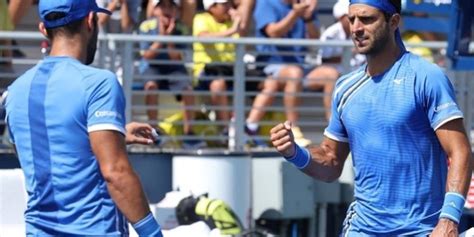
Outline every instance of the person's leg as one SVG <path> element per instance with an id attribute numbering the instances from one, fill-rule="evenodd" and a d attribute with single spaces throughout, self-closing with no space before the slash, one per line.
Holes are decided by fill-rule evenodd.
<path id="1" fill-rule="evenodd" d="M 227 89 L 226 81 L 223 79 L 219 78 L 211 81 L 210 85 L 211 99 L 211 104 L 217 106 L 228 106 L 228 103 L 229 104 L 227 95 L 222 94 L 220 93 L 225 93 Z M 226 109 L 218 109 L 217 112 L 217 116 L 218 120 L 223 121 L 230 121 L 230 112 Z"/>
<path id="2" fill-rule="evenodd" d="M 145 103 L 147 106 L 151 106 L 154 108 L 148 108 L 147 111 L 148 120 L 153 121 L 159 120 L 158 119 L 158 112 L 156 108 L 156 106 L 158 103 L 158 96 L 153 94 L 147 94 L 145 97 Z M 144 86 L 144 90 L 148 92 L 151 91 L 157 90 L 159 88 L 157 82 L 153 81 L 147 81 Z"/>
<path id="3" fill-rule="evenodd" d="M 305 87 L 311 90 L 322 91 L 324 94 L 323 100 L 323 104 L 325 109 L 325 115 L 327 120 L 329 121 L 331 113 L 331 102 L 332 94 L 334 89 L 335 83 L 339 76 L 339 73 L 335 67 L 324 65 L 314 68 L 306 77 Z"/>
<path id="4" fill-rule="evenodd" d="M 262 90 L 255 98 L 247 119 L 247 123 L 258 123 L 262 119 L 265 114 L 265 107 L 269 106 L 273 103 L 274 99 L 274 95 L 279 89 L 279 82 L 274 78 L 270 76 L 263 82 Z"/>
<path id="5" fill-rule="evenodd" d="M 194 120 L 194 110 L 185 108 L 190 107 L 195 105 L 195 98 L 192 94 L 191 96 L 192 91 L 192 87 L 190 86 L 185 88 L 182 92 L 183 92 L 182 97 L 182 102 L 184 107 L 183 110 L 183 130 L 185 134 L 190 134 L 192 131 L 191 124 L 190 126 L 190 121 Z"/>
<path id="6" fill-rule="evenodd" d="M 302 84 L 301 82 L 304 75 L 303 70 L 301 67 L 293 65 L 283 67 L 280 71 L 278 80 L 284 83 L 284 103 L 286 114 L 286 119 L 294 124 L 298 123 L 299 115 L 296 109 L 299 104 L 299 100 L 298 93 L 300 93 L 302 89 Z"/>

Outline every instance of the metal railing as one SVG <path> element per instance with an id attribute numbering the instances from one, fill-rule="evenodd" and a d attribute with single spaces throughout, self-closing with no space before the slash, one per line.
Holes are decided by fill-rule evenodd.
<path id="1" fill-rule="evenodd" d="M 233 111 L 234 121 L 197 120 L 191 121 L 191 125 L 214 126 L 231 126 L 235 132 L 229 136 L 221 135 L 220 133 L 208 135 L 198 135 L 199 139 L 209 141 L 232 140 L 231 146 L 221 148 L 236 151 L 242 151 L 248 149 L 246 144 L 249 137 L 244 131 L 246 115 L 251 108 L 251 97 L 257 95 L 259 91 L 246 91 L 245 86 L 246 81 L 264 81 L 264 77 L 246 75 L 247 65 L 243 60 L 245 55 L 257 53 L 252 49 L 255 45 L 303 46 L 314 49 L 324 46 L 344 47 L 344 54 L 342 64 L 345 71 L 350 71 L 350 61 L 353 45 L 351 41 L 329 41 L 325 42 L 314 40 L 245 38 L 236 39 L 232 38 L 200 38 L 184 36 L 151 36 L 120 34 L 108 34 L 99 36 L 100 45 L 108 45 L 117 50 L 108 50 L 102 46 L 98 48 L 98 57 L 95 62 L 96 66 L 106 68 L 119 73 L 127 100 L 126 109 L 127 121 L 133 121 L 149 122 L 153 124 L 164 121 L 165 117 L 160 117 L 159 121 L 149 121 L 144 114 L 149 109 L 158 109 L 162 115 L 167 110 L 174 112 L 182 110 L 182 106 L 175 103 L 161 103 L 157 106 L 151 106 L 143 105 L 143 97 L 147 95 L 155 95 L 173 97 L 174 91 L 160 90 L 152 92 L 146 91 L 135 88 L 137 84 L 141 85 L 149 78 L 138 74 L 137 67 L 140 57 L 138 53 L 137 44 L 141 42 L 155 42 L 181 44 L 190 46 L 183 50 L 186 56 L 182 63 L 188 66 L 192 66 L 192 44 L 197 42 L 206 43 L 227 43 L 235 45 L 235 63 L 231 64 L 234 74 L 226 79 L 234 82 L 232 91 L 222 93 L 230 96 L 232 104 L 226 107 L 212 106 L 204 102 L 184 109 L 196 111 L 228 110 Z M 321 136 L 322 130 L 326 124 L 322 102 L 323 92 L 305 91 L 297 95 L 306 99 L 296 110 L 307 115 L 301 117 L 300 125 L 312 136 Z M 15 78 L 42 58 L 39 42 L 45 39 L 41 34 L 30 32 L 0 32 L 0 39 L 14 39 L 18 41 L 38 41 L 36 57 L 6 59 L 12 61 L 15 70 L 11 72 L 0 71 L 0 78 Z M 472 112 L 471 106 L 473 101 L 471 93 L 473 85 L 472 80 L 466 79 L 473 73 L 461 72 L 449 72 L 451 78 L 456 86 L 459 101 L 465 113 L 467 127 L 473 129 Z M 439 50 L 446 49 L 446 42 L 424 42 L 415 44 L 407 44 L 408 47 L 424 47 Z M 279 113 L 285 110 L 280 102 L 264 109 L 269 112 Z M 193 91 L 191 94 L 197 97 L 209 96 L 209 91 Z M 167 138 L 180 141 L 197 138 L 183 135 Z M 271 125 L 277 122 L 271 119 L 262 120 L 261 125 Z M 35 50 L 34 43 L 33 46 L 26 47 L 22 46 L 19 50 Z M 285 94 L 281 92 L 274 95 L 280 98 Z M 175 126 L 181 126 L 182 122 L 178 121 Z M 172 78 L 178 80 L 181 78 Z"/>

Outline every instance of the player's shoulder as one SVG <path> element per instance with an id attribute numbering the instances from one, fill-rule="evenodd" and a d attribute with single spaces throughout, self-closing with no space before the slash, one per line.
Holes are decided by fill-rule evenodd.
<path id="1" fill-rule="evenodd" d="M 200 12 L 202 13 L 197 13 L 194 18 L 194 21 L 209 21 L 213 19 L 212 15 L 208 12 Z"/>
<path id="2" fill-rule="evenodd" d="M 408 52 L 404 57 L 402 64 L 403 67 L 405 67 L 405 70 L 416 75 L 416 78 L 423 78 L 430 79 L 443 78 L 446 76 L 445 75 L 441 68 L 435 64 L 415 54 Z"/>
<path id="3" fill-rule="evenodd" d="M 341 95 L 355 86 L 357 86 L 361 81 L 369 77 L 367 75 L 365 72 L 366 65 L 364 64 L 355 70 L 351 72 L 340 77 L 336 82 L 334 93 L 334 97 L 337 98 Z"/>
<path id="4" fill-rule="evenodd" d="M 8 87 L 8 90 L 11 91 L 20 90 L 18 91 L 23 91 L 28 90 L 25 88 L 29 88 L 32 80 L 33 80 L 34 76 L 36 73 L 39 67 L 39 65 L 35 65 L 35 66 L 31 68 L 26 71 L 12 82 Z"/>

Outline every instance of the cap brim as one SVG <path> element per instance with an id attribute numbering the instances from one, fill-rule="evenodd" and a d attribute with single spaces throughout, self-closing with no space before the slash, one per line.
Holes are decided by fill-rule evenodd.
<path id="1" fill-rule="evenodd" d="M 100 13 L 98 12 L 103 13 L 104 13 L 108 15 L 110 15 L 113 13 L 108 10 L 103 8 L 98 8 L 94 10 L 96 11 L 94 12 Z"/>

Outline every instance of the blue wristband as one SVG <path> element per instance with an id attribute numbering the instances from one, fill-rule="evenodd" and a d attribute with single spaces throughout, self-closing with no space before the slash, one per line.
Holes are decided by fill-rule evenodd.
<path id="1" fill-rule="evenodd" d="M 458 224 L 459 224 L 464 206 L 465 202 L 465 199 L 461 194 L 453 192 L 449 192 L 445 194 L 445 197 L 442 209 L 439 218 L 446 218 L 451 220 Z"/>
<path id="2" fill-rule="evenodd" d="M 295 154 L 291 157 L 285 157 L 285 159 L 291 163 L 296 167 L 299 169 L 303 169 L 309 165 L 311 158 L 311 156 L 309 152 L 306 148 L 302 148 L 296 144 L 295 145 Z"/>
<path id="3" fill-rule="evenodd" d="M 133 227 L 139 236 L 148 236 L 159 237 L 163 237 L 161 230 L 161 228 L 153 216 L 151 212 L 148 215 L 134 224 L 133 223 Z"/>

